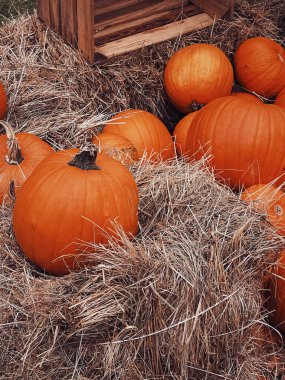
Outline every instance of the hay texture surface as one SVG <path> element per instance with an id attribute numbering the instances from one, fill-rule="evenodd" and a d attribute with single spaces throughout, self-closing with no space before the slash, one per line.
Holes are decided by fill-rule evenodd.
<path id="1" fill-rule="evenodd" d="M 2 207 L 0 225 L 1 240 L 0 289 L 0 379 L 47 380 L 102 380 L 157 380 L 161 379 L 192 380 L 208 379 L 261 380 L 261 374 L 270 380 L 279 378 L 283 368 L 278 362 L 278 345 L 270 342 L 264 328 L 266 311 L 263 306 L 263 275 L 283 243 L 265 222 L 264 217 L 247 208 L 232 192 L 216 183 L 211 173 L 201 169 L 202 163 L 191 165 L 175 160 L 161 165 L 137 164 L 132 169 L 140 194 L 140 235 L 130 243 L 122 234 L 123 246 L 113 245 L 107 249 L 95 246 L 88 266 L 80 272 L 57 278 L 44 274 L 25 259 L 17 247 L 11 225 L 12 210 L 11 206 Z M 102 128 L 103 123 L 114 113 L 129 107 L 146 109 L 161 117 L 170 129 L 181 116 L 170 107 L 163 91 L 162 80 L 165 63 L 174 50 L 191 42 L 216 42 L 231 57 L 241 39 L 255 35 L 267 35 L 282 41 L 281 24 L 285 14 L 283 1 L 240 1 L 233 22 L 219 21 L 214 27 L 181 39 L 100 64 L 92 68 L 85 63 L 79 55 L 38 22 L 35 16 L 25 16 L 0 27 L 0 79 L 5 83 L 9 96 L 9 119 L 18 131 L 25 130 L 42 137 L 56 149 L 81 145 Z"/>

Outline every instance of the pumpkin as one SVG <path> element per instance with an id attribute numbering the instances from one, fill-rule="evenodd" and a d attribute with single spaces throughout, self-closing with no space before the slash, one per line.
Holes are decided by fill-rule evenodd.
<path id="1" fill-rule="evenodd" d="M 285 50 L 281 45 L 267 37 L 256 37 L 244 41 L 238 48 L 234 58 L 235 70 L 237 79 L 241 85 L 247 89 L 265 97 L 270 98 L 276 96 L 285 85 Z"/>
<path id="2" fill-rule="evenodd" d="M 138 161 L 138 154 L 136 149 L 132 143 L 125 137 L 118 134 L 111 133 L 105 132 L 106 133 L 101 133 L 96 136 L 92 139 L 92 143 L 98 145 L 101 153 L 104 153 L 109 155 L 113 158 L 121 162 L 125 165 L 130 165 L 134 163 L 134 161 Z"/>
<path id="3" fill-rule="evenodd" d="M 175 139 L 175 145 L 177 153 L 180 156 L 186 155 L 187 153 L 185 148 L 186 144 L 186 139 L 188 132 L 188 131 L 191 126 L 192 122 L 198 111 L 190 113 L 181 120 L 180 121 L 176 126 L 173 132 L 173 135 Z"/>
<path id="4" fill-rule="evenodd" d="M 2 83 L 0 81 L 0 119 L 3 119 L 6 114 L 7 110 L 7 97 L 5 89 Z"/>
<path id="5" fill-rule="evenodd" d="M 285 168 L 285 110 L 278 106 L 249 101 L 243 97 L 227 96 L 213 101 L 201 109 L 193 121 L 187 135 L 186 144 L 186 150 L 190 152 L 188 161 L 201 159 L 206 154 L 211 155 L 208 161 L 208 165 L 215 169 L 216 177 L 226 182 L 233 188 L 247 187 L 257 184 L 267 184 L 277 179 L 276 186 L 283 183 Z"/>
<path id="6" fill-rule="evenodd" d="M 6 135 L 0 135 L 0 202 L 11 199 L 11 195 L 17 195 L 18 191 L 29 176 L 40 162 L 49 155 L 55 151 L 45 142 L 36 136 L 28 133 L 22 132 L 15 135 L 15 134 L 11 126 L 6 122 L 0 121 L 0 125 L 4 127 Z M 13 187 L 12 191 L 16 194 L 11 194 L 11 186 Z"/>
<path id="7" fill-rule="evenodd" d="M 193 110 L 196 104 L 206 104 L 215 99 L 230 94 L 233 84 L 234 79 L 232 66 L 229 60 L 221 49 L 213 45 L 207 44 L 195 44 L 179 50 L 171 57 L 166 66 L 164 77 L 164 86 L 171 103 L 180 111 L 187 114 Z"/>
<path id="8" fill-rule="evenodd" d="M 241 97 L 248 100 L 249 101 L 251 101 L 257 103 L 262 103 L 262 100 L 256 96 L 253 95 L 248 93 L 240 92 L 235 92 L 230 95 L 232 96 Z"/>
<path id="9" fill-rule="evenodd" d="M 275 101 L 275 105 L 283 107 L 285 107 L 285 86 L 279 93 L 276 98 Z"/>
<path id="10" fill-rule="evenodd" d="M 285 234 L 285 193 L 273 186 L 269 185 L 258 184 L 250 187 L 243 191 L 241 195 L 241 199 L 248 203 L 252 204 L 255 208 L 261 211 L 266 213 L 268 222 L 275 227 L 278 233 L 284 236 Z"/>
<path id="11" fill-rule="evenodd" d="M 25 183 L 15 202 L 13 218 L 13 225 L 16 239 L 24 254 L 33 262 L 46 271 L 58 275 L 69 273 L 72 269 L 76 269 L 78 262 L 87 257 L 83 253 L 90 253 L 90 243 L 107 244 L 112 239 L 119 239 L 114 223 L 118 225 L 130 238 L 136 234 L 138 229 L 138 190 L 135 182 L 129 170 L 117 161 L 104 154 L 97 154 L 96 147 L 93 145 L 81 151 L 77 149 L 62 150 L 51 155 L 41 162 Z"/>
<path id="12" fill-rule="evenodd" d="M 282 251 L 279 256 L 278 264 L 274 267 L 268 283 L 268 287 L 270 292 L 270 296 L 268 300 L 268 308 L 270 312 L 269 319 L 273 326 L 274 326 L 283 332 L 285 332 L 285 251 Z"/>
<path id="13" fill-rule="evenodd" d="M 174 145 L 170 133 L 164 124 L 154 115 L 146 111 L 133 109 L 121 112 L 114 116 L 105 126 L 102 133 L 113 133 L 118 134 L 128 139 L 135 147 L 138 153 L 138 157 L 141 158 L 145 156 L 151 161 L 156 162 L 174 157 Z"/>

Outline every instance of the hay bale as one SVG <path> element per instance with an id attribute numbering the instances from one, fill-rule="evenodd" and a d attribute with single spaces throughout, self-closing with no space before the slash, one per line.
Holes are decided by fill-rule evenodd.
<path id="1" fill-rule="evenodd" d="M 0 286 L 0 379 L 75 379 L 79 380 L 104 379 L 134 380 L 183 379 L 218 379 L 255 380 L 262 374 L 273 380 L 281 366 L 272 362 L 273 353 L 278 350 L 278 343 L 269 344 L 264 328 L 266 313 L 263 304 L 262 282 L 263 274 L 273 261 L 283 242 L 266 223 L 263 216 L 249 209 L 231 191 L 215 182 L 213 174 L 201 169 L 202 163 L 191 165 L 177 160 L 160 165 L 137 164 L 132 169 L 140 191 L 140 235 L 130 243 L 122 234 L 123 246 L 113 245 L 107 249 L 96 245 L 88 267 L 62 278 L 57 278 L 44 274 L 25 259 L 17 247 L 11 225 L 12 208 L 2 206 L 0 224 L 1 243 Z M 269 1 L 239 1 L 234 22 L 220 21 L 212 28 L 161 46 L 148 48 L 129 56 L 102 63 L 92 68 L 85 63 L 77 52 L 66 46 L 53 32 L 45 30 L 34 16 L 26 16 L 8 23 L 0 29 L 0 79 L 8 85 L 10 110 L 8 117 L 18 130 L 27 130 L 44 138 L 56 148 L 78 146 L 99 130 L 106 119 L 113 113 L 129 107 L 144 108 L 163 118 L 170 129 L 180 116 L 168 103 L 163 90 L 162 75 L 165 62 L 174 50 L 193 41 L 217 43 L 231 56 L 242 38 L 260 34 L 282 39 L 281 23 L 284 12 L 283 1 Z M 227 30 L 221 38 L 221 30 Z"/>
<path id="2" fill-rule="evenodd" d="M 113 245 L 108 249 L 94 246 L 95 255 L 90 256 L 90 265 L 80 272 L 61 278 L 55 278 L 44 274 L 27 262 L 18 250 L 12 235 L 10 210 L 3 210 L 1 231 L 3 241 L 1 251 L 0 286 L 2 303 L 0 318 L 1 359 L 0 368 L 6 378 L 37 379 L 173 379 L 250 379 L 266 370 L 270 355 L 278 348 L 257 345 L 265 316 L 262 293 L 262 273 L 273 259 L 272 253 L 280 248 L 281 241 L 265 223 L 263 216 L 255 213 L 245 206 L 235 194 L 215 182 L 211 173 L 200 170 L 199 165 L 193 166 L 178 161 L 156 166 L 142 164 L 133 168 L 141 196 L 140 211 L 141 231 L 137 239 L 131 242 L 123 237 L 124 246 Z"/>

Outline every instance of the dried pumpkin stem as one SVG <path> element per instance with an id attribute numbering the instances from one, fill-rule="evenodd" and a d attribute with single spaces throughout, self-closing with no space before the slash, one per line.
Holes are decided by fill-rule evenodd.
<path id="1" fill-rule="evenodd" d="M 8 122 L 0 121 L 0 124 L 5 130 L 7 138 L 7 154 L 5 158 L 6 162 L 11 165 L 17 165 L 21 163 L 24 159 L 22 156 L 20 147 L 19 146 L 18 141 L 15 135 L 15 133 L 12 127 Z"/>
<path id="2" fill-rule="evenodd" d="M 69 166 L 73 166 L 78 168 L 82 170 L 100 170 L 100 169 L 96 164 L 96 162 L 98 151 L 97 147 L 94 145 L 90 145 L 85 147 L 68 163 Z"/>

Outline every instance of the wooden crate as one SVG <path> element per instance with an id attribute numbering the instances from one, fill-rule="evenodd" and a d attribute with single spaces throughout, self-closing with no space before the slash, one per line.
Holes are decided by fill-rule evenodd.
<path id="1" fill-rule="evenodd" d="M 145 46 L 171 39 L 183 34 L 212 25 L 215 18 L 231 17 L 233 13 L 234 0 L 141 0 L 38 0 L 38 15 L 43 22 L 61 35 L 66 42 L 79 49 L 85 58 L 92 64 L 97 58 L 108 58 L 138 49 Z"/>

